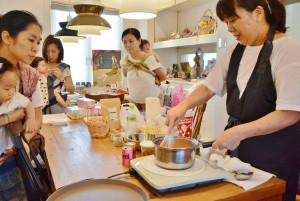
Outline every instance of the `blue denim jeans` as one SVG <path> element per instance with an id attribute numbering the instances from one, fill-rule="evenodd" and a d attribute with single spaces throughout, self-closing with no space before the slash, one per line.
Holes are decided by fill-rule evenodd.
<path id="1" fill-rule="evenodd" d="M 8 165 L 10 170 L 6 171 L 0 171 L 0 201 L 12 200 L 15 201 L 27 201 L 27 198 L 24 186 L 22 177 L 21 172 L 15 161 L 15 156 L 11 156 L 5 163 L 0 166 L 0 170 L 4 170 Z"/>

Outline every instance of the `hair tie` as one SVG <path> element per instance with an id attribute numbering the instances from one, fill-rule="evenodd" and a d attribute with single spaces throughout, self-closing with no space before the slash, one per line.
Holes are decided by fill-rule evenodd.
<path id="1" fill-rule="evenodd" d="M 265 0 L 265 2 L 269 10 L 271 16 L 272 12 L 272 11 L 268 0 Z"/>

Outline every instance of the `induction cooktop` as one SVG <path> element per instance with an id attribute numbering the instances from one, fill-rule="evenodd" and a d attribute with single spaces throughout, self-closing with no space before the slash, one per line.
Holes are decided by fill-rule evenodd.
<path id="1" fill-rule="evenodd" d="M 170 170 L 159 167 L 155 164 L 154 159 L 154 155 L 153 155 L 132 159 L 130 163 L 132 168 L 136 170 L 141 177 L 150 185 L 155 189 L 160 192 L 164 193 L 165 192 L 173 191 L 182 189 L 194 187 L 211 183 L 214 183 L 222 181 L 228 177 L 228 173 L 222 169 L 210 165 L 205 160 L 198 156 L 196 156 L 195 160 L 195 164 L 190 168 L 182 170 Z"/>

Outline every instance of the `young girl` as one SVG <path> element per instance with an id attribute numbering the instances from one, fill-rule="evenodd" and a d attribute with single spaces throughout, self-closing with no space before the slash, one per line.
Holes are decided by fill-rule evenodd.
<path id="1" fill-rule="evenodd" d="M 50 94 L 48 93 L 47 78 L 45 74 L 46 72 L 46 65 L 44 59 L 40 57 L 35 57 L 35 58 L 31 64 L 32 67 L 37 68 L 35 69 L 39 72 L 40 78 L 39 77 L 41 91 L 43 95 L 43 104 L 44 102 L 43 108 L 47 105 L 49 104 L 49 99 L 54 95 L 56 100 L 61 106 L 65 108 L 69 105 L 70 101 L 71 100 L 67 99 L 66 102 L 59 93 L 55 90 L 53 90 L 54 92 L 54 94 Z"/>

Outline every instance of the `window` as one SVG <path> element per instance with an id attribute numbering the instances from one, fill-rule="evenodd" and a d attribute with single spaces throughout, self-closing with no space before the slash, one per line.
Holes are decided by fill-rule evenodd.
<path id="1" fill-rule="evenodd" d="M 108 15 L 102 14 L 101 16 L 108 21 L 112 28 L 111 30 L 102 31 L 100 36 L 86 37 L 88 38 L 79 41 L 79 43 L 63 43 L 64 51 L 64 62 L 70 64 L 72 77 L 74 84 L 77 82 L 89 82 L 93 83 L 92 55 L 92 50 L 121 50 L 121 28 L 121 18 L 117 15 Z M 61 29 L 58 23 L 62 21 L 66 21 L 69 12 L 55 9 L 51 10 L 51 33 L 54 34 Z M 76 12 L 70 12 L 72 17 L 76 16 Z"/>

